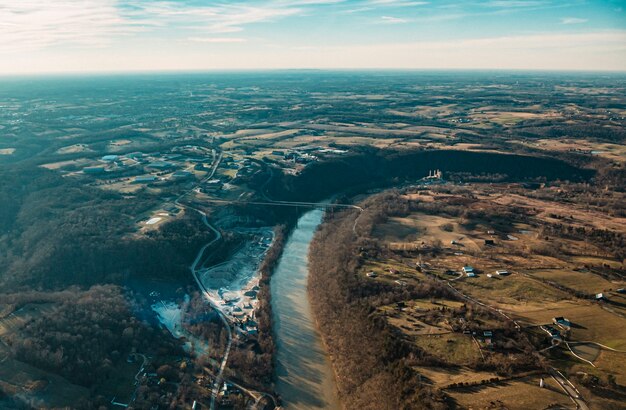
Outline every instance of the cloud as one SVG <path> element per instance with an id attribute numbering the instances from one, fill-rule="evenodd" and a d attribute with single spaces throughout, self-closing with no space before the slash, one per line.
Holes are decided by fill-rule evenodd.
<path id="1" fill-rule="evenodd" d="M 539 6 L 546 5 L 547 3 L 546 1 L 524 0 L 513 0 L 509 1 L 505 0 L 493 0 L 484 4 L 489 7 L 510 8 L 536 7 Z"/>
<path id="2" fill-rule="evenodd" d="M 210 43 L 240 43 L 248 41 L 244 38 L 228 37 L 189 37 L 188 40 L 193 42 Z"/>
<path id="3" fill-rule="evenodd" d="M 381 19 L 384 23 L 389 24 L 403 24 L 408 22 L 408 20 L 400 18 L 389 16 L 382 16 Z"/>
<path id="4" fill-rule="evenodd" d="M 174 29 L 182 31 L 191 38 L 214 38 L 216 34 L 242 32 L 247 25 L 266 22 L 303 13 L 307 7 L 339 4 L 346 0 L 262 0 L 243 2 L 212 2 L 202 3 L 186 1 L 156 0 L 0 0 L 0 51 L 24 51 L 58 46 L 67 47 L 99 47 L 109 45 L 121 37 L 140 32 Z"/>
<path id="5" fill-rule="evenodd" d="M 582 24 L 588 22 L 588 19 L 572 17 L 563 17 L 565 18 L 561 18 L 561 24 L 567 24 L 565 25 L 576 24 Z"/>
<path id="6" fill-rule="evenodd" d="M 425 1 L 418 1 L 396 0 L 368 0 L 368 4 L 377 6 L 396 7 L 403 7 L 418 6 L 430 4 L 429 2 Z"/>
<path id="7" fill-rule="evenodd" d="M 145 25 L 150 23 L 136 20 L 122 16 L 116 6 L 116 0 L 62 0 L 48 1 L 26 0 L 15 1 L 11 0 L 0 0 L 0 50 L 21 50 L 25 51 L 61 43 L 70 45 L 90 47 L 101 46 L 108 43 L 108 39 L 114 36 L 120 36 L 145 30 Z"/>
<path id="8" fill-rule="evenodd" d="M 167 1 L 148 2 L 144 1 L 136 4 L 146 18 L 160 22 L 160 24 L 188 28 L 200 29 L 208 33 L 230 33 L 242 31 L 246 25 L 268 21 L 297 14 L 303 11 L 297 5 L 314 4 L 313 1 L 294 1 L 270 3 L 248 4 L 231 4 L 223 3 L 207 6 L 195 6 L 177 2 Z M 330 2 L 317 0 L 315 3 L 322 3 L 326 4 Z"/>

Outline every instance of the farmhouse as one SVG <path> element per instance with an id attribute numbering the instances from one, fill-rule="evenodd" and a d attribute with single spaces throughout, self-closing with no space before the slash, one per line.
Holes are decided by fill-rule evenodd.
<path id="1" fill-rule="evenodd" d="M 101 158 L 101 160 L 107 162 L 113 162 L 117 160 L 118 159 L 118 155 L 106 155 Z"/>
<path id="2" fill-rule="evenodd" d="M 500 276 L 505 276 L 509 274 L 510 273 L 506 270 L 496 270 L 496 274 Z"/>
<path id="3" fill-rule="evenodd" d="M 473 267 L 468 265 L 462 268 L 463 273 L 465 273 L 468 277 L 472 277 L 475 276 L 475 272 Z"/>
<path id="4" fill-rule="evenodd" d="M 156 176 L 148 175 L 146 176 L 138 176 L 131 182 L 134 184 L 149 183 L 153 182 L 157 180 L 157 178 Z"/>

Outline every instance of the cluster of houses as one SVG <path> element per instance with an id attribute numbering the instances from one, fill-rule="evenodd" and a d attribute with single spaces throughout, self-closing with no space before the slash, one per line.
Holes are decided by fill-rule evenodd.
<path id="1" fill-rule="evenodd" d="M 476 277 L 477 272 L 476 272 L 475 268 L 469 265 L 466 265 L 461 268 L 462 273 L 466 275 L 464 276 L 471 277 Z M 509 271 L 502 269 L 498 270 L 496 270 L 495 273 L 498 276 L 505 276 L 509 275 Z M 492 274 L 487 274 L 487 277 L 491 278 L 495 276 Z"/>

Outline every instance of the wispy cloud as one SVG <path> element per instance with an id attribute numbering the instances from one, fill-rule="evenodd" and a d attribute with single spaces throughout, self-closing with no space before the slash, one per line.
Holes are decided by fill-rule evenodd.
<path id="1" fill-rule="evenodd" d="M 583 18 L 569 17 L 563 17 L 565 18 L 561 18 L 561 24 L 569 25 L 574 24 L 582 24 L 588 22 L 588 19 Z"/>
<path id="2" fill-rule="evenodd" d="M 29 50 L 49 47 L 57 45 L 65 47 L 95 47 L 107 45 L 123 36 L 143 31 L 156 31 L 170 27 L 186 31 L 193 42 L 203 38 L 219 42 L 234 41 L 216 39 L 215 34 L 242 32 L 247 25 L 274 21 L 278 19 L 303 13 L 309 7 L 341 4 L 346 0 L 260 0 L 245 2 L 210 2 L 205 5 L 196 2 L 165 0 L 127 0 L 123 2 L 119 0 L 0 0 L 0 50 Z"/>
<path id="3" fill-rule="evenodd" d="M 175 25 L 179 27 L 197 28 L 209 33 L 230 33 L 242 31 L 246 25 L 268 21 L 300 13 L 302 10 L 296 5 L 309 4 L 314 2 L 300 1 L 280 2 L 273 5 L 271 3 L 247 4 L 221 4 L 209 6 L 195 6 L 177 2 L 167 1 L 145 2 L 135 4 L 140 8 L 140 13 L 150 20 L 158 21 L 163 25 Z M 323 2 L 318 0 L 317 4 Z"/>
<path id="4" fill-rule="evenodd" d="M 9 50 L 13 49 L 26 50 L 58 44 L 62 44 L 93 47 L 106 44 L 109 38 L 145 30 L 146 23 L 123 16 L 117 7 L 115 0 L 62 0 L 48 1 L 26 0 L 20 1 L 0 0 L 0 50 Z"/>
<path id="5" fill-rule="evenodd" d="M 549 4 L 549 2 L 537 0 L 509 0 L 511 1 L 503 0 L 492 0 L 494 1 L 489 1 L 484 4 L 489 7 L 510 8 L 514 8 L 535 7 L 544 5 Z"/>
<path id="6" fill-rule="evenodd" d="M 408 20 L 406 19 L 389 16 L 382 16 L 381 19 L 383 23 L 388 24 L 403 24 L 408 22 Z"/>
<path id="7" fill-rule="evenodd" d="M 397 7 L 401 7 L 420 6 L 430 4 L 429 2 L 425 1 L 421 1 L 399 0 L 368 0 L 368 4 L 376 6 Z"/>
<path id="8" fill-rule="evenodd" d="M 190 37 L 186 39 L 189 41 L 204 43 L 242 43 L 247 41 L 247 39 L 238 37 Z"/>

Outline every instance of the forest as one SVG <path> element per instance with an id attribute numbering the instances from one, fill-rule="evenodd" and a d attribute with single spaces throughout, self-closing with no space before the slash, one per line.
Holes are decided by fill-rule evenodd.
<path id="1" fill-rule="evenodd" d="M 183 353 L 178 342 L 171 338 L 167 331 L 140 320 L 136 316 L 139 302 L 129 293 L 114 285 L 97 285 L 83 291 L 75 287 L 59 292 L 32 292 L 12 294 L 0 294 L 0 301 L 15 308 L 31 304 L 53 305 L 50 309 L 41 310 L 41 314 L 28 321 L 16 332 L 3 339 L 18 360 L 60 375 L 75 384 L 89 388 L 93 393 L 94 402 L 83 404 L 86 409 L 105 399 L 97 396 L 98 386 L 112 377 L 118 365 L 126 360 L 131 352 L 140 352 L 147 355 L 179 355 Z"/>
<path id="2" fill-rule="evenodd" d="M 136 229 L 136 216 L 154 207 L 158 198 L 147 195 L 138 195 L 130 199 L 118 194 L 84 186 L 77 182 L 66 179 L 53 172 L 38 168 L 27 170 L 2 168 L 0 172 L 0 204 L 3 208 L 0 221 L 0 265 L 5 266 L 0 283 L 13 288 L 26 285 L 41 289 L 56 289 L 71 285 L 88 286 L 104 282 L 122 283 L 133 276 L 167 277 L 188 280 L 188 264 L 199 247 L 210 239 L 210 233 L 205 230 L 195 214 L 165 224 L 160 230 L 149 232 L 146 236 L 138 237 L 131 235 Z"/>
<path id="3" fill-rule="evenodd" d="M 350 155 L 312 164 L 297 176 L 284 175 L 280 178 L 275 178 L 267 189 L 273 198 L 312 201 L 320 200 L 338 192 L 346 194 L 362 192 L 368 189 L 400 184 L 404 181 L 413 181 L 428 175 L 429 170 L 440 169 L 446 178 L 448 173 L 488 174 L 481 179 L 485 181 L 547 181 L 557 180 L 586 181 L 595 175 L 595 170 L 578 168 L 562 160 L 557 160 L 547 157 L 481 152 L 446 150 L 420 150 L 398 151 L 381 150 L 369 147 L 361 147 Z"/>

